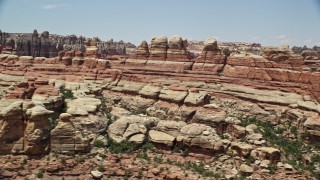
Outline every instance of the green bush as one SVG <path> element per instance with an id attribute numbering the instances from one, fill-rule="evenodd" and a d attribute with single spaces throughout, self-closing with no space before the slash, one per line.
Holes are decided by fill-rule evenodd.
<path id="1" fill-rule="evenodd" d="M 147 141 L 141 146 L 141 148 L 145 153 L 148 149 L 149 150 L 153 151 L 155 148 L 155 147 L 151 142 Z"/>
<path id="2" fill-rule="evenodd" d="M 109 138 L 108 143 L 108 148 L 110 152 L 118 154 L 121 153 L 131 153 L 136 150 L 139 149 L 139 145 L 135 143 L 127 141 L 124 141 L 120 143 L 118 143 Z"/>
<path id="3" fill-rule="evenodd" d="M 100 172 L 104 172 L 105 171 L 105 167 L 103 165 L 99 165 L 101 166 L 98 166 L 98 171 Z"/>
<path id="4" fill-rule="evenodd" d="M 125 175 L 124 179 L 127 179 L 133 175 L 131 174 L 133 174 L 131 170 L 125 170 Z"/>
<path id="5" fill-rule="evenodd" d="M 100 140 L 96 140 L 93 142 L 93 146 L 96 147 L 100 148 L 104 147 L 104 143 Z"/>
<path id="6" fill-rule="evenodd" d="M 293 125 L 290 129 L 291 134 L 297 135 L 297 128 L 294 126 Z"/>
<path id="7" fill-rule="evenodd" d="M 140 170 L 138 172 L 137 178 L 140 179 L 143 177 L 143 172 L 144 171 Z"/>
<path id="8" fill-rule="evenodd" d="M 57 119 L 55 118 L 51 117 L 49 118 L 50 128 L 51 130 L 55 128 L 57 124 Z"/>
<path id="9" fill-rule="evenodd" d="M 146 152 L 141 153 L 137 154 L 137 156 L 135 157 L 139 158 L 144 159 L 148 161 L 150 161 L 150 158 Z"/>
<path id="10" fill-rule="evenodd" d="M 36 175 L 38 179 L 39 177 L 40 179 L 43 178 L 43 175 L 45 171 L 44 169 L 40 169 Z"/>
<path id="11" fill-rule="evenodd" d="M 250 165 L 255 162 L 255 159 L 251 156 L 250 156 L 247 158 L 245 163 L 248 165 Z"/>
<path id="12" fill-rule="evenodd" d="M 154 158 L 154 162 L 159 163 L 159 164 L 163 163 L 163 159 L 161 157 L 155 156 Z"/>
<path id="13" fill-rule="evenodd" d="M 269 169 L 271 174 L 275 174 L 277 170 L 277 166 L 275 164 L 271 164 L 268 166 L 268 170 Z"/>
<path id="14" fill-rule="evenodd" d="M 66 90 L 64 86 L 61 86 L 60 91 L 62 93 L 62 97 L 65 99 L 74 99 L 74 96 L 72 91 L 67 89 Z"/>

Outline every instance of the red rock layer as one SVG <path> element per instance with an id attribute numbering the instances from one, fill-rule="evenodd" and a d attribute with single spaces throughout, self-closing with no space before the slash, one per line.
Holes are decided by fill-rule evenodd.
<path id="1" fill-rule="evenodd" d="M 165 77 L 169 79 L 208 82 L 240 84 L 261 89 L 268 89 L 279 90 L 289 92 L 295 92 L 304 95 L 312 95 L 313 99 L 320 101 L 320 73 L 313 71 L 309 64 L 305 63 L 302 56 L 293 55 L 287 47 L 275 48 L 265 48 L 263 56 L 247 54 L 234 54 L 228 57 L 219 48 L 215 39 L 209 39 L 205 42 L 205 46 L 200 56 L 196 59 L 189 59 L 188 53 L 185 48 L 184 41 L 179 37 L 170 38 L 169 47 L 166 37 L 161 36 L 153 39 L 151 44 L 150 53 L 146 42 L 139 46 L 137 54 L 127 59 L 122 56 L 113 56 L 106 59 L 99 59 L 95 54 L 94 50 L 85 54 L 73 51 L 59 53 L 58 57 L 54 58 L 34 58 L 27 56 L 19 56 L 2 54 L 0 57 L 0 69 L 1 73 L 31 77 L 38 77 L 59 76 L 75 80 L 92 79 L 100 79 L 111 78 L 112 81 L 122 78 L 130 81 L 145 82 L 161 77 Z"/>

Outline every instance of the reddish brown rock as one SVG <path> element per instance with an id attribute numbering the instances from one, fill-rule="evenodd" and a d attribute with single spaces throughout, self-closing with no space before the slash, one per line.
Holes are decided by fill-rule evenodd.
<path id="1" fill-rule="evenodd" d="M 186 39 L 183 39 L 179 36 L 173 36 L 169 39 L 168 46 L 167 57 L 167 61 L 188 61 L 190 60 L 190 56 L 188 51 L 187 50 L 188 43 Z"/>
<path id="2" fill-rule="evenodd" d="M 141 43 L 136 50 L 134 56 L 133 54 L 132 59 L 139 59 L 141 60 L 148 59 L 150 54 L 149 51 L 148 43 L 146 41 L 142 41 Z"/>

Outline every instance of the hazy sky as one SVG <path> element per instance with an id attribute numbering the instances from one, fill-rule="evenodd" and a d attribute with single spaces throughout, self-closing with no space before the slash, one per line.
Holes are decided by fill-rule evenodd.
<path id="1" fill-rule="evenodd" d="M 138 44 L 143 40 L 150 42 L 152 37 L 163 34 L 168 36 L 175 35 L 180 35 L 190 40 L 204 40 L 209 37 L 215 37 L 220 41 L 255 42 L 263 43 L 261 45 L 274 45 L 289 44 L 290 46 L 297 45 L 301 46 L 306 44 L 307 46 L 320 45 L 320 0 L 206 0 L 91 0 L 0 0 L 0 30 L 7 32 L 32 32 L 35 28 L 40 33 L 47 30 L 51 33 L 65 35 L 71 34 L 82 35 L 89 37 L 97 36 L 104 40 L 110 39 L 127 41 Z"/>

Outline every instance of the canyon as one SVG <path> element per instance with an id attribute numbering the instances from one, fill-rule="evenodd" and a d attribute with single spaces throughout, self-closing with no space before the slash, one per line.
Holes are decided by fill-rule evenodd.
<path id="1" fill-rule="evenodd" d="M 244 48 L 230 48 L 230 44 L 222 44 L 212 37 L 200 43 L 191 43 L 192 53 L 189 48 L 189 41 L 179 36 L 158 36 L 151 39 L 151 44 L 143 40 L 138 47 L 122 42 L 109 42 L 114 48 L 106 48 L 108 43 L 101 43 L 95 38 L 74 38 L 75 43 L 49 43 L 49 33 L 45 32 L 39 37 L 35 31 L 32 35 L 14 40 L 7 40 L 2 36 L 0 50 L 0 155 L 0 178 L 57 178 L 74 179 L 78 178 L 113 179 L 131 178 L 168 179 L 238 179 L 242 178 L 257 179 L 316 179 L 320 177 L 320 64 L 319 53 L 315 50 L 294 51 L 287 46 L 275 47 L 264 47 L 256 44 L 250 45 L 246 44 Z M 126 46 L 133 49 L 131 54 L 126 54 Z"/>

